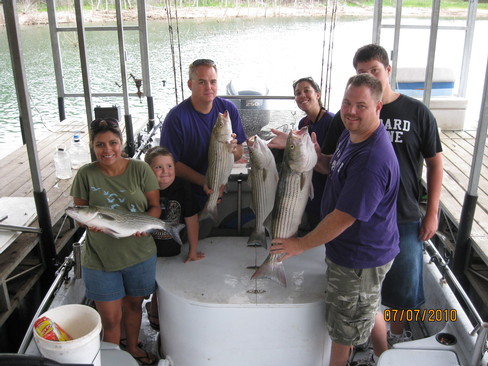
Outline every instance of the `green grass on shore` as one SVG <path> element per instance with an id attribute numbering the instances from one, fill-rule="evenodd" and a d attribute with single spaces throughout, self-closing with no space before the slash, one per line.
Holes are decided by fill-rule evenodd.
<path id="1" fill-rule="evenodd" d="M 466 0 L 441 0 L 441 9 L 467 9 L 470 3 Z M 402 7 L 421 8 L 432 8 L 432 0 L 402 0 Z M 375 6 L 375 0 L 361 0 L 357 1 L 351 0 L 346 1 L 348 6 Z M 383 0 L 383 6 L 388 6 L 395 7 L 397 2 L 396 0 Z M 488 9 L 488 1 L 480 2 L 483 0 L 479 0 L 478 5 L 478 9 Z"/>
<path id="2" fill-rule="evenodd" d="M 303 6 L 324 6 L 328 0 L 300 0 L 296 1 L 286 0 L 275 0 L 267 5 L 267 1 L 249 0 L 245 1 L 239 0 L 179 0 L 179 7 L 207 7 L 224 8 L 247 7 L 280 6 L 284 7 Z M 46 11 L 46 6 L 44 2 L 33 2 L 33 0 L 17 0 L 21 11 L 31 10 Z M 469 0 L 441 0 L 441 9 L 467 9 L 469 4 Z M 99 2 L 96 6 L 93 1 L 84 0 L 84 8 L 92 11 L 95 5 L 98 10 L 114 10 L 115 4 L 110 0 Z M 402 7 L 413 8 L 432 8 L 432 0 L 403 0 Z M 348 6 L 355 7 L 369 6 L 374 7 L 376 0 L 338 0 Z M 71 1 L 65 0 L 57 0 L 57 10 L 68 10 L 72 9 Z M 160 0 L 146 0 L 147 5 L 157 7 L 164 6 L 164 2 Z M 383 0 L 383 7 L 395 7 L 397 2 L 396 0 Z M 488 9 L 488 0 L 478 0 L 478 9 Z"/>

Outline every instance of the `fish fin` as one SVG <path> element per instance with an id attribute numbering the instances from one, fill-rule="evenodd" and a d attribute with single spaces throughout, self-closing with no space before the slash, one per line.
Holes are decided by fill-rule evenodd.
<path id="1" fill-rule="evenodd" d="M 251 171 L 251 169 L 248 169 L 248 177 L 247 182 L 250 187 L 252 187 L 253 183 Z"/>
<path id="2" fill-rule="evenodd" d="M 301 191 L 304 187 L 306 183 L 306 177 L 304 173 L 301 173 L 300 176 L 300 189 Z"/>
<path id="3" fill-rule="evenodd" d="M 310 184 L 309 187 L 309 196 L 310 200 L 313 200 L 314 196 L 314 189 L 312 184 Z"/>
<path id="4" fill-rule="evenodd" d="M 180 231 L 186 226 L 183 224 L 179 224 L 177 225 L 171 226 L 168 232 L 172 237 L 179 245 L 183 245 L 180 235 Z"/>
<path id="5" fill-rule="evenodd" d="M 102 232 L 117 239 L 122 237 L 118 232 L 108 228 L 104 228 L 103 227 Z"/>
<path id="6" fill-rule="evenodd" d="M 98 215 L 101 219 L 109 221 L 116 221 L 114 217 L 108 214 L 99 212 Z"/>
<path id="7" fill-rule="evenodd" d="M 256 215 L 256 210 L 252 201 L 252 199 L 250 203 L 249 202 L 249 207 L 250 207 L 254 214 L 255 217 Z"/>
<path id="8" fill-rule="evenodd" d="M 267 231 L 270 237 L 272 237 L 272 229 L 271 231 L 272 225 L 272 211 L 271 211 L 265 220 L 263 224 L 263 225 Z"/>
<path id="9" fill-rule="evenodd" d="M 233 153 L 233 146 L 231 142 L 229 141 L 224 143 L 226 144 L 226 147 L 229 153 Z"/>
<path id="10" fill-rule="evenodd" d="M 263 181 L 265 182 L 267 178 L 268 173 L 267 170 L 268 169 L 263 169 Z"/>
<path id="11" fill-rule="evenodd" d="M 263 263 L 255 272 L 251 277 L 251 279 L 258 279 L 263 278 L 272 280 L 284 287 L 287 287 L 286 280 L 286 276 L 285 274 L 283 262 L 277 262 L 278 256 L 275 254 L 269 254 Z"/>
<path id="12" fill-rule="evenodd" d="M 254 230 L 251 234 L 247 242 L 248 245 L 259 245 L 267 249 L 266 231 L 264 230 L 260 232 L 256 230 Z"/>
<path id="13" fill-rule="evenodd" d="M 211 208 L 207 205 L 206 204 L 204 208 L 199 215 L 199 221 L 201 221 L 207 218 L 210 218 L 214 224 L 217 224 L 218 222 L 218 216 L 217 205 L 215 205 Z"/>

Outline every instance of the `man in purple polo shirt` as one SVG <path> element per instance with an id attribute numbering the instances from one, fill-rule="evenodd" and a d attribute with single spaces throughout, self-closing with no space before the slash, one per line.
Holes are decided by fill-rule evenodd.
<path id="1" fill-rule="evenodd" d="M 243 154 L 242 143 L 247 139 L 245 134 L 238 111 L 234 104 L 227 100 L 217 97 L 217 67 L 214 61 L 207 59 L 197 59 L 189 66 L 189 79 L 187 84 L 191 92 L 191 96 L 170 110 L 165 119 L 162 127 L 160 145 L 165 147 L 173 154 L 175 161 L 176 175 L 184 178 L 192 183 L 192 188 L 200 210 L 205 204 L 209 191 L 204 191 L 205 175 L 208 168 L 208 151 L 211 132 L 219 113 L 224 113 L 227 109 L 231 120 L 234 140 L 233 141 L 234 146 L 233 151 L 235 161 L 239 160 Z"/>
<path id="2" fill-rule="evenodd" d="M 368 338 L 375 322 L 383 321 L 382 317 L 375 317 L 379 310 L 381 284 L 399 250 L 399 236 L 397 224 L 396 206 L 399 184 L 399 170 L 398 163 L 387 132 L 378 117 L 381 109 L 382 84 L 371 75 L 360 74 L 349 78 L 342 103 L 340 113 L 346 129 L 340 137 L 337 148 L 330 162 L 330 172 L 322 200 L 322 220 L 315 229 L 302 238 L 274 239 L 271 251 L 283 254 L 282 260 L 301 253 L 308 249 L 326 244 L 328 281 L 326 299 L 326 322 L 332 341 L 330 366 L 346 366 L 353 346 L 364 343 Z M 386 328 L 384 323 L 384 335 L 372 338 L 375 358 L 387 349 Z"/>

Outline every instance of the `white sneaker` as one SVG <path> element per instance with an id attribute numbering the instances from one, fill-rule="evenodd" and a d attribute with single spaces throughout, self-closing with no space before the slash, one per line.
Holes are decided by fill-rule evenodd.
<path id="1" fill-rule="evenodd" d="M 411 332 L 407 330 L 403 330 L 403 333 L 400 335 L 394 335 L 389 331 L 388 330 L 387 336 L 387 340 L 389 345 L 392 346 L 397 343 L 405 342 L 413 340 L 412 339 L 412 334 Z"/>

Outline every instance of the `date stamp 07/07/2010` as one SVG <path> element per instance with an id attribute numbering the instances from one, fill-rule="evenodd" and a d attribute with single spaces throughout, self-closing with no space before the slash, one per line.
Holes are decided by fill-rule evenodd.
<path id="1" fill-rule="evenodd" d="M 408 321 L 445 322 L 449 321 L 453 322 L 457 320 L 457 309 L 385 309 L 383 313 L 384 320 L 388 322 L 391 321 Z"/>

